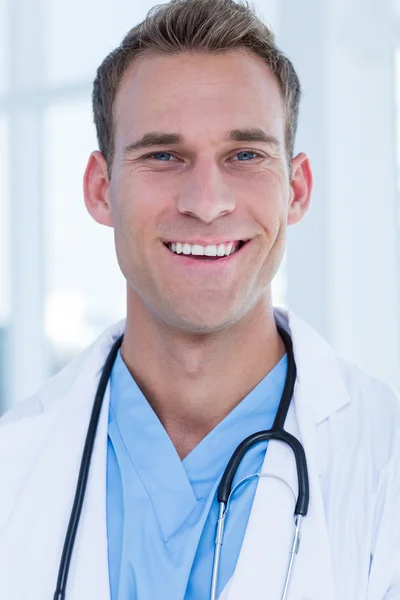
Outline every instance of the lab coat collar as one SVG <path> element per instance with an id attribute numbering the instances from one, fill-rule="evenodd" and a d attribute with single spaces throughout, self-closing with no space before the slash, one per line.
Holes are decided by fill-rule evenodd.
<path id="1" fill-rule="evenodd" d="M 347 404 L 350 399 L 349 393 L 339 368 L 338 358 L 335 352 L 323 338 L 305 322 L 292 312 L 282 308 L 274 308 L 275 321 L 286 330 L 292 336 L 294 353 L 297 369 L 298 378 L 308 381 L 311 385 L 310 394 L 301 398 L 302 407 L 308 407 L 314 416 L 315 423 L 318 424 Z"/>
<path id="2" fill-rule="evenodd" d="M 319 382 L 324 388 L 324 392 L 316 404 L 312 394 L 309 399 L 303 399 L 306 403 L 313 406 L 312 410 L 317 424 L 321 422 L 349 402 L 349 394 L 340 372 L 335 353 L 323 338 L 305 322 L 290 311 L 282 308 L 274 308 L 275 321 L 291 335 L 298 376 L 305 377 L 311 376 L 317 386 Z M 95 342 L 68 365 L 55 377 L 49 380 L 41 389 L 39 395 L 41 405 L 38 412 L 49 404 L 54 402 L 54 391 L 58 393 L 58 403 L 62 403 L 62 398 L 68 395 L 73 395 L 77 389 L 82 394 L 91 383 L 93 378 L 98 379 L 104 363 L 105 358 L 114 342 L 124 332 L 126 320 L 122 319 L 104 332 Z M 324 385 L 324 381 L 330 381 L 330 386 L 328 390 Z M 59 389 L 64 389 L 64 394 L 60 396 Z"/>

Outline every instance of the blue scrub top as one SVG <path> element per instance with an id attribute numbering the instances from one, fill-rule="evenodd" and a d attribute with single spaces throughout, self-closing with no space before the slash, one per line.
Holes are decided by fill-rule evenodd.
<path id="1" fill-rule="evenodd" d="M 181 461 L 168 435 L 131 375 L 119 352 L 111 376 L 111 390 L 107 463 L 107 526 L 111 600 L 202 600 L 209 597 L 216 526 L 218 515 L 217 489 L 224 470 L 234 450 L 243 439 L 256 431 L 271 428 L 282 395 L 287 369 L 286 355 L 275 367 L 224 420 L 218 425 Z M 227 519 L 218 587 L 220 594 L 234 572 L 245 532 L 256 488 L 257 478 L 253 478 L 235 492 Z M 260 471 L 268 442 L 263 442 L 251 449 L 242 461 L 234 480 L 234 485 L 246 476 Z"/>

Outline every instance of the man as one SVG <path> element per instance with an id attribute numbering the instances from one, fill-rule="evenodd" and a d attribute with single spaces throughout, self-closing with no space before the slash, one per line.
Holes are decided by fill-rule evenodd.
<path id="1" fill-rule="evenodd" d="M 253 445 L 238 467 L 227 512 L 216 595 L 223 600 L 281 600 L 400 600 L 399 445 L 400 412 L 397 398 L 389 388 L 338 357 L 316 333 L 289 312 L 272 308 L 271 283 L 283 256 L 287 226 L 299 222 L 309 207 L 312 179 L 308 156 L 293 153 L 301 86 L 291 63 L 277 48 L 272 34 L 246 6 L 229 0 L 176 0 L 153 11 L 100 66 L 94 85 L 93 104 L 100 149 L 90 156 L 84 179 L 85 203 L 95 221 L 114 228 L 118 262 L 127 282 L 127 319 L 112 328 L 31 398 L 4 417 L 0 429 L 0 597 L 8 600 L 64 598 L 71 600 L 202 600 L 210 597 L 218 506 L 217 489 L 226 466 L 238 443 L 256 431 L 271 429 L 291 369 L 290 334 L 298 375 L 284 427 L 304 445 L 311 495 L 287 596 L 283 596 L 294 528 L 293 517 L 299 488 L 294 458 L 290 446 L 276 440 Z M 106 387 L 97 428 L 80 518 L 70 521 L 84 445 L 100 374 Z M 69 523 L 77 537 L 63 546 Z M 117 358 L 103 367 L 113 346 Z M 110 366 L 110 383 L 103 375 Z M 120 349 L 114 344 L 124 334 Z"/>

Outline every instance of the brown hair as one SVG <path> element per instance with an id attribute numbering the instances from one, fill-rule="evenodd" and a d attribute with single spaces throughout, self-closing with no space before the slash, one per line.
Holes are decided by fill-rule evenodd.
<path id="1" fill-rule="evenodd" d="M 291 62 L 276 46 L 274 34 L 256 15 L 254 9 L 246 2 L 236 2 L 232 0 L 173 0 L 168 3 L 153 7 L 149 12 L 145 20 L 131 29 L 117 48 L 108 55 L 98 69 L 94 84 L 92 97 L 94 117 L 99 147 L 107 162 L 110 175 L 114 148 L 113 105 L 123 74 L 134 58 L 144 54 L 173 54 L 189 51 L 219 52 L 242 48 L 247 49 L 259 56 L 265 61 L 275 76 L 283 97 L 285 109 L 285 142 L 289 166 L 293 155 L 301 91 L 299 79 Z"/>

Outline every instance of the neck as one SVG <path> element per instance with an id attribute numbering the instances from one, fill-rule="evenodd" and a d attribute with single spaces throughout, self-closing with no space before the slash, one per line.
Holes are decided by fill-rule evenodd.
<path id="1" fill-rule="evenodd" d="M 124 340 L 121 349 L 122 358 L 169 435 L 181 458 L 185 456 L 221 421 L 226 417 L 255 386 L 268 374 L 284 355 L 285 349 L 276 327 L 271 304 L 264 301 L 236 325 L 227 330 L 205 335 L 191 334 L 169 327 L 154 318 L 138 297 L 129 298 Z"/>

